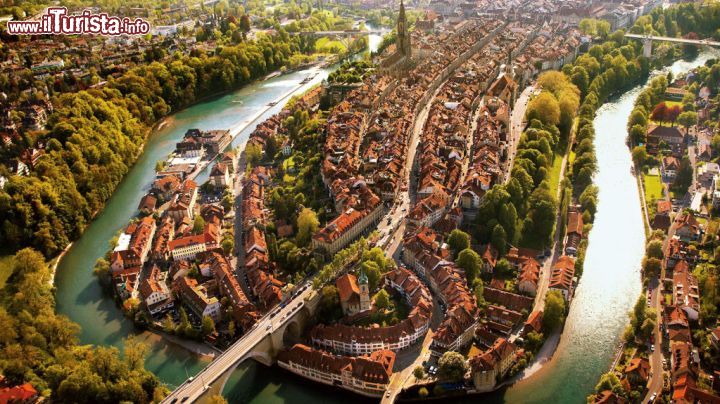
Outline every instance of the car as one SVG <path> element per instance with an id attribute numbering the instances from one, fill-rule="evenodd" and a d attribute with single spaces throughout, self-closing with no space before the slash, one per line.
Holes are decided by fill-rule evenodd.
<path id="1" fill-rule="evenodd" d="M 657 396 L 657 393 L 653 393 L 649 399 L 648 402 L 650 403 L 654 402 Z"/>
<path id="2" fill-rule="evenodd" d="M 389 398 L 391 394 L 391 391 L 388 390 L 385 395 L 385 397 Z"/>
<path id="3" fill-rule="evenodd" d="M 654 344 L 652 344 L 650 349 L 651 349 L 652 352 L 654 352 L 655 348 Z"/>
<path id="4" fill-rule="evenodd" d="M 267 326 L 266 329 L 267 330 L 271 330 L 272 329 L 272 325 L 271 324 Z"/>

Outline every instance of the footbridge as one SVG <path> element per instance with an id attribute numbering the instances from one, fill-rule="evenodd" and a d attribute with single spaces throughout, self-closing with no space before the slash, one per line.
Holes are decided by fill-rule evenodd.
<path id="1" fill-rule="evenodd" d="M 349 36 L 368 35 L 372 34 L 379 35 L 383 35 L 389 32 L 388 30 L 358 30 L 352 29 L 350 30 L 344 30 L 322 31 L 305 31 L 289 32 L 290 35 L 317 36 Z"/>
<path id="2" fill-rule="evenodd" d="M 626 34 L 625 37 L 633 39 L 637 39 L 643 41 L 643 55 L 649 58 L 652 54 L 652 41 L 658 41 L 676 43 L 688 44 L 700 46 L 705 46 L 720 47 L 720 42 L 704 39 L 694 39 L 670 37 L 649 35 L 631 34 Z"/>
<path id="3" fill-rule="evenodd" d="M 259 320 L 256 325 L 225 351 L 217 357 L 195 376 L 188 379 L 165 398 L 162 402 L 168 404 L 197 402 L 207 398 L 211 393 L 218 394 L 222 391 L 229 377 L 239 364 L 248 359 L 253 359 L 268 366 L 273 364 L 277 353 L 300 338 L 303 330 L 312 320 L 320 299 L 319 294 L 314 291 L 311 285 L 307 283 L 294 297 L 282 304 Z"/>

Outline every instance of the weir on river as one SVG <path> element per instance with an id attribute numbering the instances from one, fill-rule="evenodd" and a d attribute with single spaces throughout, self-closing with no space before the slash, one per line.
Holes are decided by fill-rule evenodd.
<path id="1" fill-rule="evenodd" d="M 585 261 L 585 268 L 558 348 L 552 360 L 536 374 L 508 388 L 480 399 L 498 402 L 583 402 L 601 375 L 607 370 L 623 329 L 628 320 L 627 314 L 641 291 L 639 270 L 644 248 L 644 232 L 637 187 L 630 170 L 631 158 L 625 143 L 625 126 L 634 101 L 643 86 L 638 86 L 601 108 L 595 120 L 597 157 L 599 170 L 595 180 L 600 189 L 598 210 Z M 316 71 L 304 70 L 250 85 L 232 93 L 181 111 L 169 118 L 167 124 L 148 139 L 145 150 L 101 212 L 60 262 L 55 279 L 58 311 L 82 326 L 81 343 L 122 347 L 122 339 L 135 333 L 132 324 L 103 292 L 92 273 L 93 263 L 107 251 L 109 241 L 136 213 L 137 204 L 153 180 L 155 162 L 166 157 L 188 128 L 217 129 L 233 127 L 264 108 Z M 250 361 L 242 365 L 229 380 L 224 395 L 232 402 L 257 403 L 292 402 L 354 402 L 362 399 L 302 379 L 275 368 L 267 368 Z M 198 372 L 208 361 L 151 333 L 142 333 L 137 336 L 151 345 L 146 366 L 172 387 Z M 279 103 L 240 133 L 233 142 L 234 147 L 244 142 L 257 124 L 281 109 L 284 103 Z M 677 62 L 670 68 L 675 74 L 685 72 L 713 57 L 714 53 L 704 52 L 694 62 Z M 323 69 L 304 89 L 327 77 L 328 70 Z M 379 44 L 379 37 L 371 38 L 371 49 Z"/>

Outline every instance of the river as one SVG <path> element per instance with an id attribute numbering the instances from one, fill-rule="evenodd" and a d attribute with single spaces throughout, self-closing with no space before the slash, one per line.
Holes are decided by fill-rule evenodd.
<path id="1" fill-rule="evenodd" d="M 631 155 L 626 143 L 626 125 L 635 100 L 643 89 L 642 84 L 605 104 L 598 110 L 594 123 L 596 132 L 595 143 L 598 165 L 595 183 L 599 188 L 599 198 L 594 227 L 590 233 L 583 274 L 578 285 L 558 348 L 550 362 L 535 374 L 492 396 L 494 402 L 525 403 L 584 403 L 603 373 L 608 371 L 623 331 L 629 320 L 628 314 L 641 292 L 640 266 L 644 251 L 645 233 L 637 183 L 631 172 Z M 665 74 L 670 71 L 677 75 L 691 70 L 717 54 L 703 51 L 693 62 L 677 61 L 671 66 L 654 74 Z"/>

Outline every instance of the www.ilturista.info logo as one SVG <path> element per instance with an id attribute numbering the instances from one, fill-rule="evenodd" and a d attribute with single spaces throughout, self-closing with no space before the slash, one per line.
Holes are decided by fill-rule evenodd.
<path id="1" fill-rule="evenodd" d="M 111 35 L 138 35 L 147 34 L 150 30 L 150 25 L 146 20 L 139 18 L 132 19 L 110 16 L 106 13 L 94 14 L 87 10 L 79 14 L 68 15 L 67 7 L 49 7 L 39 20 L 17 21 L 7 21 L 7 33 L 15 35 L 40 35 L 44 34 L 65 35 L 88 34 Z"/>

